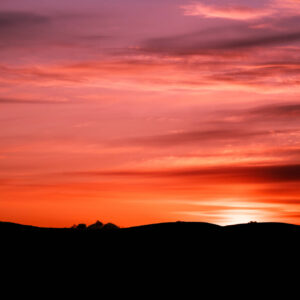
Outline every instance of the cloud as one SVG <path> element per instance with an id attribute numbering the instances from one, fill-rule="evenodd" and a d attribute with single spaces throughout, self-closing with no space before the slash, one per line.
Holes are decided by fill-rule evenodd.
<path id="1" fill-rule="evenodd" d="M 26 53 L 26 51 L 32 52 L 32 48 L 39 52 L 35 53 L 39 57 L 42 52 L 47 52 L 51 46 L 55 51 L 48 53 L 48 60 L 50 55 L 64 55 L 62 49 L 68 50 L 72 47 L 85 53 L 93 53 L 99 50 L 99 43 L 103 43 L 111 38 L 103 24 L 103 15 L 100 19 L 99 15 L 91 15 L 68 13 L 53 13 L 48 15 L 26 12 L 11 11 L 7 12 L 3 11 L 0 14 L 0 40 L 1 52 L 12 49 Z M 95 21 L 100 25 L 95 29 Z M 70 56 L 70 51 L 67 55 Z"/>
<path id="2" fill-rule="evenodd" d="M 236 110 L 235 109 L 218 111 L 211 113 L 204 122 L 197 122 L 197 129 L 173 132 L 169 133 L 150 136 L 143 136 L 131 138 L 124 140 L 113 141 L 111 145 L 119 145 L 123 143 L 133 145 L 152 147 L 166 147 L 189 146 L 193 144 L 205 146 L 207 144 L 219 145 L 236 143 L 243 144 L 248 143 L 254 140 L 258 143 L 261 139 L 287 137 L 293 135 L 297 136 L 300 132 L 298 126 L 300 119 L 300 103 L 276 103 L 278 104 L 267 105 L 244 109 Z M 200 111 L 195 110 L 195 113 L 189 115 L 190 118 L 197 119 L 202 115 Z M 289 154 L 298 153 L 294 148 L 288 151 Z M 288 121 L 289 127 L 281 127 Z"/>
<path id="3" fill-rule="evenodd" d="M 288 104 L 280 104 L 264 106 L 250 110 L 248 113 L 250 117 L 259 118 L 264 120 L 269 119 L 277 120 L 280 119 L 286 119 L 290 122 L 293 118 L 294 119 L 300 120 L 300 104 L 298 103 L 292 103 Z"/>
<path id="4" fill-rule="evenodd" d="M 300 6 L 300 1 L 298 0 L 274 0 L 271 2 L 271 6 L 272 6 L 279 9 L 284 10 L 282 9 L 289 10 L 290 10 L 290 13 L 295 13 L 299 12 Z"/>
<path id="5" fill-rule="evenodd" d="M 274 87 L 273 91 L 277 89 L 285 90 L 288 86 L 296 89 L 300 82 L 299 79 L 300 69 L 299 62 L 299 50 L 300 32 L 295 26 L 289 25 L 283 26 L 280 31 L 267 28 L 255 29 L 243 25 L 239 26 L 232 26 L 220 28 L 213 28 L 190 33 L 148 39 L 141 43 L 141 47 L 136 50 L 137 54 L 142 54 L 149 56 L 165 58 L 176 58 L 172 64 L 183 71 L 188 71 L 189 66 L 193 66 L 186 75 L 186 81 L 195 86 L 210 86 L 219 84 L 223 87 L 252 88 L 257 90 L 264 86 Z M 196 70 L 198 70 L 197 76 L 193 76 Z"/>
<path id="6" fill-rule="evenodd" d="M 260 85 L 271 84 L 275 87 L 283 87 L 287 85 L 291 86 L 295 86 L 299 84 L 299 80 L 300 68 L 296 62 L 295 65 L 282 63 L 283 64 L 269 64 L 261 65 L 258 63 L 253 62 L 253 63 L 243 67 L 244 66 L 237 67 L 232 70 L 225 70 L 213 73 L 207 76 L 207 80 L 218 82 L 248 84 Z"/>
<path id="7" fill-rule="evenodd" d="M 7 49 L 6 53 L 7 57 L 11 55 L 10 46 L 19 51 L 15 54 L 19 61 L 28 54 L 33 64 L 20 66 L 8 64 L 1 77 L 2 84 L 30 83 L 35 86 L 43 85 L 90 84 L 117 89 L 162 90 L 187 90 L 191 91 L 207 89 L 217 89 L 252 90 L 267 93 L 292 87 L 296 90 L 299 85 L 299 78 L 300 68 L 297 64 L 298 55 L 282 50 L 280 56 L 282 60 L 281 64 L 268 65 L 267 58 L 276 60 L 276 53 L 268 53 L 273 46 L 282 46 L 287 49 L 287 45 L 293 45 L 300 40 L 300 32 L 289 30 L 296 20 L 284 26 L 282 31 L 276 31 L 264 28 L 258 29 L 249 28 L 247 24 L 209 28 L 183 34 L 146 39 L 134 47 L 120 47 L 120 51 L 104 47 L 113 42 L 111 32 L 103 30 L 96 32 L 78 31 L 76 35 L 72 30 L 68 31 L 72 22 L 77 24 L 78 20 L 63 20 L 56 22 L 62 16 L 45 17 L 52 25 L 47 27 L 42 25 L 43 16 L 26 14 L 20 18 L 20 23 L 14 15 L 9 19 L 2 17 L 8 27 L 18 28 L 19 34 L 11 35 L 6 32 L 6 39 L 1 39 L 2 49 Z M 22 20 L 31 26 L 29 31 L 25 25 L 23 30 L 21 24 Z M 286 63 L 292 56 L 295 60 L 294 65 Z M 40 63 L 44 57 L 51 63 L 47 64 Z M 44 34 L 45 27 L 49 29 L 48 34 Z M 74 54 L 70 55 L 71 46 Z M 34 52 L 33 49 L 42 51 Z M 98 57 L 92 56 L 97 53 Z"/>
<path id="8" fill-rule="evenodd" d="M 238 166 L 225 166 L 211 167 L 187 168 L 167 170 L 148 170 L 150 171 L 132 170 L 108 171 L 101 172 L 96 171 L 71 173 L 67 175 L 80 176 L 111 176 L 134 177 L 141 177 L 173 178 L 187 179 L 191 181 L 196 180 L 200 183 L 226 184 L 239 183 L 269 183 L 292 182 L 300 182 L 300 164 L 289 164 L 287 165 Z"/>
<path id="9" fill-rule="evenodd" d="M 33 47 L 37 47 L 41 48 L 41 44 L 44 44 L 48 39 L 51 31 L 52 23 L 54 18 L 49 16 L 26 12 L 5 12 L 1 11 L 0 14 L 0 40 L 1 52 L 13 48 L 21 50 L 24 47 L 30 49 Z"/>
<path id="10" fill-rule="evenodd" d="M 30 83 L 36 85 L 40 83 L 51 85 L 55 84 L 56 85 L 60 82 L 79 83 L 83 78 L 78 78 L 79 76 L 69 72 L 63 72 L 63 67 L 55 68 L 53 66 L 41 65 L 27 65 L 19 67 L 12 66 L 8 65 L 0 65 L 0 81 L 13 84 L 18 83 Z"/>
<path id="11" fill-rule="evenodd" d="M 50 17 L 33 13 L 25 12 L 9 12 L 1 11 L 0 14 L 0 30 L 2 31 L 12 29 L 17 29 L 15 28 L 21 29 L 25 26 L 41 25 L 42 24 L 48 23 L 52 20 L 51 19 Z"/>
<path id="12" fill-rule="evenodd" d="M 5 98 L 0 98 L 0 104 L 64 104 L 69 102 L 63 101 L 57 101 L 45 100 L 27 99 L 23 99 Z"/>
<path id="13" fill-rule="evenodd" d="M 213 30 L 216 34 L 214 36 L 213 32 L 208 31 L 191 33 L 190 34 L 173 36 L 150 39 L 146 40 L 140 50 L 145 52 L 149 52 L 165 54 L 188 55 L 195 55 L 208 54 L 210 55 L 219 54 L 215 51 L 242 50 L 246 50 L 255 47 L 264 47 L 282 45 L 286 46 L 294 43 L 300 41 L 300 31 L 282 32 L 272 32 L 268 30 L 262 30 L 256 32 L 248 28 L 221 28 Z"/>
<path id="14" fill-rule="evenodd" d="M 198 16 L 206 18 L 215 18 L 233 20 L 244 21 L 249 22 L 265 20 L 270 21 L 271 18 L 281 19 L 282 17 L 291 16 L 296 16 L 300 14 L 300 2 L 297 0 L 271 0 L 267 1 L 261 1 L 260 6 L 255 6 L 255 2 L 253 6 L 248 5 L 244 5 L 238 4 L 242 1 L 232 1 L 229 3 L 224 5 L 223 3 L 217 4 L 205 4 L 202 2 L 197 1 L 186 5 L 182 5 L 181 7 L 185 16 Z"/>
<path id="15" fill-rule="evenodd" d="M 234 5 L 228 4 L 227 6 L 211 5 L 207 5 L 199 2 L 195 2 L 195 3 L 187 5 L 181 6 L 184 11 L 184 15 L 189 16 L 203 16 L 207 18 L 221 18 L 237 20 L 244 20 L 260 18 L 266 16 L 271 15 L 274 11 L 269 8 L 256 8 L 248 6 Z"/>
<path id="16" fill-rule="evenodd" d="M 33 41 L 32 40 L 37 37 L 40 37 L 45 29 L 49 27 L 50 23 L 52 22 L 52 18 L 48 16 L 31 13 L 23 12 L 5 12 L 1 11 L 0 14 L 0 31 L 1 45 L 2 45 L 7 47 L 6 42 L 18 44 L 27 40 Z"/>
<path id="17" fill-rule="evenodd" d="M 219 126 L 224 126 L 234 124 L 240 128 L 246 128 L 250 126 L 253 128 L 256 124 L 258 128 L 263 123 L 267 123 L 271 124 L 273 129 L 276 128 L 281 128 L 277 133 L 288 134 L 299 132 L 298 127 L 299 122 L 300 124 L 300 104 L 297 102 L 293 102 L 289 103 L 279 103 L 238 110 L 225 110 L 217 112 L 217 119 L 222 120 L 215 124 Z M 289 130 L 282 130 L 282 123 L 286 121 L 289 125 Z M 291 126 L 296 124 L 296 127 Z"/>
<path id="18" fill-rule="evenodd" d="M 300 32 L 291 32 L 289 33 L 279 33 L 267 35 L 264 35 L 256 37 L 250 37 L 243 39 L 234 39 L 230 41 L 226 42 L 225 41 L 215 46 L 219 49 L 229 49 L 240 48 L 238 49 L 252 47 L 267 46 L 284 44 L 285 45 L 291 43 L 296 42 L 300 40 Z"/>
<path id="19" fill-rule="evenodd" d="M 198 131 L 189 131 L 174 133 L 158 135 L 154 136 L 142 137 L 133 138 L 126 141 L 127 143 L 132 144 L 145 146 L 160 147 L 169 147 L 182 145 L 193 144 L 203 144 L 209 142 L 217 142 L 221 143 L 225 141 L 228 142 L 234 142 L 232 141 L 247 139 L 260 136 L 271 135 L 270 131 L 258 130 L 260 131 L 249 131 L 241 129 L 230 128 L 228 129 L 200 130 Z"/>

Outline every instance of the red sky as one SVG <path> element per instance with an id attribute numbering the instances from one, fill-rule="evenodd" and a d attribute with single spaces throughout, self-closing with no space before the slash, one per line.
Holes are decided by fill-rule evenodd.
<path id="1" fill-rule="evenodd" d="M 300 0 L 207 1 L 171 0 L 84 0 L 0 0 L 0 220 L 44 226 L 70 226 L 78 222 L 91 223 L 98 219 L 124 226 L 178 220 L 210 222 L 223 225 L 251 221 L 276 221 L 300 224 L 300 80 Z"/>

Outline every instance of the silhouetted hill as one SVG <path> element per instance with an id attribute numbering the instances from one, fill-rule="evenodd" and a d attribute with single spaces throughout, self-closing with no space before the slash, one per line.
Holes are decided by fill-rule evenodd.
<path id="1" fill-rule="evenodd" d="M 145 234 L 149 233 L 160 234 L 187 234 L 188 232 L 199 231 L 199 233 L 210 233 L 218 231 L 223 227 L 214 224 L 199 222 L 183 222 L 177 221 L 179 222 L 161 223 L 153 224 L 124 228 L 123 231 L 126 232 L 138 233 Z"/>
<path id="2" fill-rule="evenodd" d="M 254 235 L 252 234 L 259 235 L 276 235 L 295 234 L 299 234 L 300 232 L 300 226 L 298 225 L 289 224 L 285 223 L 260 223 L 253 222 L 245 224 L 229 225 L 223 228 L 227 232 L 228 232 L 240 234 L 244 234 L 248 235 L 249 234 Z"/>
<path id="3" fill-rule="evenodd" d="M 214 224 L 198 222 L 176 222 L 152 224 L 125 228 L 120 228 L 112 223 L 104 224 L 98 220 L 96 223 L 88 226 L 84 224 L 75 225 L 70 228 L 48 228 L 31 226 L 5 222 L 0 222 L 0 235 L 2 238 L 7 237 L 29 238 L 33 235 L 37 235 L 40 238 L 66 238 L 66 240 L 74 238 L 75 242 L 78 238 L 95 243 L 104 243 L 108 240 L 115 242 L 123 241 L 125 239 L 131 243 L 145 241 L 153 243 L 151 244 L 160 243 L 184 242 L 193 244 L 208 241 L 215 243 L 227 241 L 234 244 L 239 242 L 264 243 L 267 241 L 281 241 L 298 242 L 300 235 L 300 226 L 283 223 L 255 223 L 241 224 L 226 226 L 219 226 Z"/>
<path id="4" fill-rule="evenodd" d="M 176 235 L 181 234 L 186 235 L 190 235 L 190 233 L 205 234 L 226 233 L 249 234 L 278 234 L 282 233 L 287 234 L 300 234 L 300 225 L 296 225 L 284 223 L 261 223 L 253 222 L 233 225 L 221 226 L 209 223 L 199 222 L 184 222 L 180 221 L 176 222 L 159 223 L 123 228 L 121 228 L 111 223 L 104 224 L 99 221 L 88 226 L 85 224 L 81 224 L 75 225 L 69 228 L 67 227 L 62 228 L 40 227 L 29 225 L 25 225 L 9 222 L 0 222 L 0 234 L 27 233 L 35 232 L 38 233 L 61 232 L 66 234 L 74 232 L 83 232 L 87 233 L 95 230 L 96 232 L 100 233 L 108 229 L 108 228 L 120 234 L 144 234 L 167 235 L 165 234 Z"/>
<path id="5" fill-rule="evenodd" d="M 0 238 L 2 255 L 11 261 L 28 264 L 29 269 L 33 263 L 37 265 L 67 265 L 69 269 L 80 268 L 85 269 L 96 267 L 100 270 L 106 265 L 106 272 L 122 267 L 125 271 L 131 270 L 135 265 L 135 272 L 146 273 L 148 269 L 164 269 L 169 275 L 176 274 L 176 269 L 189 270 L 195 266 L 201 271 L 204 267 L 207 272 L 211 272 L 212 267 L 219 266 L 225 274 L 234 266 L 238 270 L 245 272 L 248 269 L 259 269 L 263 267 L 266 271 L 279 266 L 293 265 L 299 258 L 300 226 L 296 225 L 279 223 L 254 223 L 223 226 L 198 222 L 185 222 L 163 223 L 125 228 L 119 228 L 111 223 L 105 224 L 97 222 L 91 226 L 76 225 L 71 228 L 43 228 L 4 222 L 0 222 Z"/>

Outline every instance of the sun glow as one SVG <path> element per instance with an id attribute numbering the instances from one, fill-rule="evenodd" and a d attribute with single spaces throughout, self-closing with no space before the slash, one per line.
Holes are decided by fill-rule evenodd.
<path id="1" fill-rule="evenodd" d="M 257 210 L 254 210 L 243 209 L 239 210 L 229 210 L 225 212 L 224 213 L 224 222 L 222 222 L 222 225 L 240 224 L 244 223 L 248 223 L 254 221 L 260 221 L 262 220 L 261 216 L 260 218 L 261 212 Z"/>

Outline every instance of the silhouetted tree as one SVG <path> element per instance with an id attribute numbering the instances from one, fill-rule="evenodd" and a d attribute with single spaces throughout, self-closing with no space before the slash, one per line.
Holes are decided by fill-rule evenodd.
<path id="1" fill-rule="evenodd" d="M 102 230 L 108 231 L 120 229 L 119 228 L 117 225 L 110 223 L 105 224 L 102 228 Z"/>
<path id="2" fill-rule="evenodd" d="M 97 223 L 92 224 L 87 227 L 89 230 L 99 230 L 103 228 L 103 223 L 98 220 L 98 221 L 95 222 Z"/>
<path id="3" fill-rule="evenodd" d="M 87 229 L 87 228 L 86 224 L 78 224 L 76 228 L 76 229 L 83 230 Z"/>

